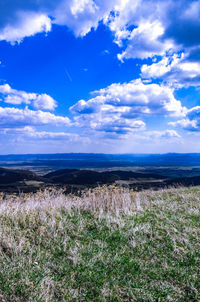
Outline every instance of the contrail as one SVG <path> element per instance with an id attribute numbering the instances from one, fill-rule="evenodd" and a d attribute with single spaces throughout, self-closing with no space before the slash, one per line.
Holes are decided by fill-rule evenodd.
<path id="1" fill-rule="evenodd" d="M 72 82 L 72 79 L 67 69 L 65 69 L 65 72 L 70 82 Z"/>

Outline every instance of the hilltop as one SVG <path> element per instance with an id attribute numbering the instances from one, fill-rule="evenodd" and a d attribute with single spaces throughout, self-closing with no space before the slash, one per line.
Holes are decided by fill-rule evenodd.
<path id="1" fill-rule="evenodd" d="M 103 186 L 103 187 L 85 191 L 82 196 L 65 195 L 61 190 L 50 189 L 33 194 L 26 194 L 18 196 L 8 195 L 3 197 L 0 201 L 0 228 L 2 232 L 0 244 L 0 301 L 5 302 L 10 301 L 14 302 L 95 301 L 120 301 L 183 302 L 200 301 L 200 280 L 199 276 L 200 256 L 200 244 L 199 240 L 200 232 L 200 187 L 162 190 L 158 191 L 135 192 L 125 188 Z"/>

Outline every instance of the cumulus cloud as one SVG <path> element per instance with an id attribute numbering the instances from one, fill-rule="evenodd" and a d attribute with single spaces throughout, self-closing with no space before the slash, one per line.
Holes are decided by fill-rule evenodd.
<path id="1" fill-rule="evenodd" d="M 16 23 L 12 25 L 8 24 L 1 30 L 0 31 L 0 40 L 4 40 L 13 44 L 17 42 L 20 43 L 23 39 L 23 38 L 35 35 L 37 33 L 43 32 L 48 33 L 51 29 L 51 21 L 49 17 L 43 14 L 21 12 L 17 14 L 17 19 Z"/>
<path id="2" fill-rule="evenodd" d="M 184 116 L 187 108 L 182 107 L 180 101 L 176 100 L 173 94 L 173 89 L 165 86 L 160 86 L 157 84 L 145 84 L 140 79 L 129 82 L 121 84 L 119 83 L 113 84 L 104 89 L 92 93 L 96 95 L 87 101 L 81 100 L 71 107 L 70 110 L 74 115 L 75 125 L 83 128 L 105 133 L 107 136 L 109 132 L 112 136 L 114 133 L 122 136 L 144 130 L 147 124 L 142 120 L 149 116 Z"/>
<path id="3" fill-rule="evenodd" d="M 199 131 L 199 127 L 197 123 L 197 120 L 181 119 L 183 120 L 179 120 L 175 122 L 169 122 L 169 125 L 176 127 L 178 127 L 188 131 Z"/>
<path id="4" fill-rule="evenodd" d="M 117 138 L 124 137 L 125 137 L 131 133 L 135 132 L 139 130 L 144 130 L 146 125 L 142 120 L 134 119 L 129 119 L 123 118 L 116 114 L 117 115 L 107 114 L 109 115 L 103 114 L 94 114 L 87 116 L 83 115 L 75 117 L 75 126 L 77 127 L 81 127 L 90 131 L 97 132 L 101 132 L 105 134 L 107 136 L 111 134 L 116 134 Z"/>
<path id="5" fill-rule="evenodd" d="M 162 77 L 167 74 L 175 67 L 178 65 L 184 55 L 178 56 L 179 55 L 175 54 L 172 56 L 165 56 L 158 62 L 156 62 L 150 65 L 144 64 L 141 68 L 141 74 L 143 78 L 158 78 Z"/>
<path id="6" fill-rule="evenodd" d="M 184 119 L 174 122 L 174 125 L 191 130 L 199 129 L 199 115 L 197 106 L 191 111 L 187 111 L 174 96 L 174 88 L 193 85 L 199 85 L 200 75 L 200 38 L 199 34 L 200 28 L 200 0 L 190 0 L 113 0 L 108 1 L 92 0 L 41 0 L 37 1 L 27 0 L 8 0 L 0 2 L 0 39 L 11 43 L 20 42 L 26 37 L 32 36 L 38 33 L 48 33 L 51 29 L 53 24 L 64 25 L 73 31 L 76 36 L 84 36 L 93 28 L 97 28 L 100 20 L 113 31 L 114 41 L 122 48 L 117 57 L 122 61 L 126 59 L 137 58 L 143 59 L 151 58 L 141 69 L 141 77 L 146 80 L 155 79 L 162 80 L 164 84 L 152 84 L 139 79 L 122 84 L 113 84 L 96 92 L 88 101 L 81 100 L 71 107 L 71 111 L 74 115 L 74 125 L 85 129 L 112 136 L 124 136 L 134 133 L 139 130 L 143 131 L 146 125 L 144 119 L 149 116 L 184 116 Z M 11 88 L 8 84 L 0 85 L 1 98 L 6 104 L 17 105 L 31 105 L 36 111 L 28 109 L 0 108 L 0 125 L 18 126 L 47 125 L 69 125 L 71 121 L 66 117 L 57 116 L 40 110 L 54 110 L 57 102 L 50 96 L 46 94 L 29 93 Z M 159 137 L 178 137 L 177 131 L 167 130 Z M 30 129 L 29 133 L 36 133 Z M 45 132 L 39 134 L 46 136 Z"/>
<path id="7" fill-rule="evenodd" d="M 99 21 L 105 18 L 113 8 L 115 4 L 118 0 L 103 1 L 85 0 L 57 0 L 59 1 L 45 0 L 36 1 L 28 0 L 15 0 L 17 1 L 7 0 L 6 3 L 2 2 L 0 4 L 0 40 L 5 40 L 12 43 L 21 42 L 24 37 L 32 36 L 37 33 L 45 32 L 46 33 L 50 31 L 52 24 L 64 25 L 71 29 L 76 36 L 83 36 L 89 32 L 93 27 L 96 28 Z"/>
<path id="8" fill-rule="evenodd" d="M 25 37 L 33 35 L 38 32 L 47 32 L 51 30 L 51 24 L 66 25 L 78 36 L 83 36 L 89 32 L 92 28 L 96 28 L 101 20 L 112 30 L 115 36 L 115 40 L 119 45 L 123 45 L 123 40 L 128 38 L 128 46 L 123 55 L 125 57 L 140 55 L 141 43 L 145 45 L 142 57 L 152 56 L 153 54 L 160 54 L 172 46 L 173 40 L 173 46 L 182 45 L 186 47 L 200 44 L 199 35 L 200 21 L 200 7 L 199 0 L 188 1 L 188 0 L 124 0 L 112 0 L 108 1 L 92 0 L 60 0 L 56 1 L 48 0 L 33 1 L 29 0 L 19 0 L 15 1 L 9 0 L 0 4 L 0 38 L 11 42 L 20 41 Z"/>
<path id="9" fill-rule="evenodd" d="M 190 131 L 200 131 L 200 106 L 195 106 L 197 107 L 194 107 L 189 110 L 188 111 L 185 118 L 181 120 L 179 120 L 175 122 L 171 122 L 169 123 L 170 125 L 175 127 L 179 127 L 185 130 Z"/>
<path id="10" fill-rule="evenodd" d="M 163 39 L 165 33 L 166 25 L 164 21 L 166 17 L 164 13 L 168 7 L 169 1 L 149 0 L 140 0 L 134 1 L 129 0 L 125 1 L 121 1 L 115 7 L 115 13 L 110 15 L 107 22 L 108 26 L 113 32 L 115 36 L 115 42 L 121 47 L 125 47 L 125 50 L 117 56 L 121 60 L 131 58 L 138 58 L 142 59 L 151 58 L 157 55 L 164 55 L 166 51 L 175 47 L 173 40 L 171 37 Z"/>
<path id="11" fill-rule="evenodd" d="M 37 95 L 37 96 L 34 100 L 33 104 L 36 109 L 50 110 L 54 110 L 57 106 L 56 101 L 50 96 L 46 94 L 40 94 L 42 95 Z"/>
<path id="12" fill-rule="evenodd" d="M 83 36 L 87 34 L 91 29 L 97 27 L 100 20 L 104 19 L 110 12 L 114 7 L 115 3 L 119 0 L 102 1 L 96 0 L 98 1 L 90 0 L 67 0 L 63 1 L 60 1 L 57 6 L 53 14 L 55 17 L 54 23 L 61 25 L 67 25 L 74 32 L 76 36 Z"/>
<path id="13" fill-rule="evenodd" d="M 179 54 L 174 54 L 165 56 L 159 61 L 150 65 L 144 64 L 141 68 L 141 76 L 147 79 L 152 78 L 150 79 L 155 79 L 159 78 L 173 86 L 178 88 L 182 87 L 197 86 L 200 84 L 200 62 L 194 62 L 189 60 L 187 55 L 183 53 Z"/>
<path id="14" fill-rule="evenodd" d="M 121 116 L 126 116 L 126 118 L 131 118 L 139 116 L 147 115 L 175 115 L 179 116 L 182 115 L 185 109 L 181 106 L 181 102 L 175 99 L 173 93 L 173 89 L 166 86 L 160 86 L 157 84 L 146 84 L 141 81 L 141 79 L 137 79 L 130 82 L 121 84 L 119 83 L 111 85 L 104 89 L 95 92 L 97 96 L 87 101 L 81 100 L 69 109 L 76 114 L 86 114 L 103 113 L 118 114 Z"/>
<path id="15" fill-rule="evenodd" d="M 200 0 L 195 0 L 191 1 L 187 0 L 140 0 L 134 1 L 128 0 L 119 2 L 115 6 L 114 11 L 106 20 L 105 22 L 113 32 L 115 37 L 115 42 L 124 49 L 117 57 L 122 61 L 125 59 L 136 58 L 144 59 L 151 58 L 153 64 L 149 63 L 142 66 L 142 77 L 146 79 L 157 79 L 162 80 L 177 88 L 182 87 L 199 86 L 200 82 L 200 76 L 199 72 L 200 68 L 200 40 L 199 36 L 200 28 Z"/>
<path id="16" fill-rule="evenodd" d="M 4 85 L 0 85 L 0 94 L 3 98 L 4 102 L 10 104 L 14 105 L 29 104 L 33 103 L 32 104 L 36 109 L 49 110 L 54 110 L 57 106 L 56 101 L 50 96 L 46 94 L 26 93 L 28 92 L 18 90 L 11 88 L 9 84 L 2 84 Z"/>
<path id="17" fill-rule="evenodd" d="M 199 35 L 200 23 L 199 19 L 200 13 L 200 4 L 199 0 L 190 1 L 186 0 L 140 0 L 134 1 L 128 0 L 126 1 L 121 1 L 115 7 L 115 13 L 110 16 L 108 24 L 110 28 L 114 33 L 116 42 L 121 46 L 124 41 L 126 46 L 128 41 L 128 45 L 121 57 L 133 58 L 137 57 L 142 58 L 151 57 L 154 55 L 163 55 L 168 50 L 172 48 L 175 51 L 181 48 L 195 47 L 200 44 Z"/>
<path id="18" fill-rule="evenodd" d="M 122 54 L 118 54 L 118 57 L 122 62 L 124 58 L 128 59 L 129 58 L 139 58 L 144 59 L 153 57 L 156 55 L 162 56 L 163 55 L 171 48 L 173 47 L 173 43 L 171 41 L 167 40 L 164 42 L 158 39 L 163 35 L 164 31 L 164 29 L 161 23 L 160 22 L 156 20 L 151 23 L 147 21 L 141 22 L 141 23 L 137 28 L 132 31 L 128 37 L 128 45 L 124 52 Z"/>
<path id="19" fill-rule="evenodd" d="M 126 58 L 139 58 L 143 59 L 156 56 L 164 56 L 171 48 L 175 52 L 181 49 L 191 52 L 195 52 L 195 48 L 200 47 L 199 29 L 200 31 L 200 4 L 199 0 L 190 1 L 186 0 L 119 0 L 102 1 L 98 0 L 60 0 L 56 1 L 48 0 L 33 1 L 29 0 L 19 0 L 15 1 L 10 0 L 0 3 L 0 40 L 5 40 L 12 43 L 22 41 L 23 37 L 31 36 L 39 32 L 49 32 L 53 23 L 59 25 L 64 25 L 71 29 L 76 36 L 85 36 L 92 28 L 96 28 L 101 20 L 107 25 L 114 34 L 116 43 L 121 47 L 126 48 L 117 57 L 122 60 Z"/>
<path id="20" fill-rule="evenodd" d="M 58 116 L 53 114 L 49 112 L 45 112 L 40 110 L 36 111 L 31 110 L 27 108 L 23 109 L 11 108 L 5 107 L 7 108 L 0 107 L 0 126 L 3 127 L 12 127 L 30 125 L 37 125 L 35 126 L 44 125 L 53 125 L 57 126 L 61 125 L 68 126 L 70 125 L 70 121 L 68 117 Z"/>
<path id="21" fill-rule="evenodd" d="M 3 99 L 6 103 L 17 105 L 19 105 L 23 103 L 28 104 L 30 104 L 32 100 L 33 100 L 38 96 L 34 93 L 27 93 L 23 91 L 19 91 L 11 88 L 9 84 L 2 84 L 4 85 L 0 85 L 0 94 L 2 95 Z"/>

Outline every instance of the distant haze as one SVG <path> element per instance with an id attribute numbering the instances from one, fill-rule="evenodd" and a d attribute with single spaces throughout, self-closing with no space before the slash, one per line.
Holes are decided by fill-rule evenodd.
<path id="1" fill-rule="evenodd" d="M 26 166 L 30 164 L 37 165 L 57 166 L 61 169 L 62 167 L 71 168 L 102 168 L 117 167 L 140 166 L 200 166 L 200 153 L 180 154 L 176 153 L 172 154 L 118 154 L 104 154 L 82 153 L 64 153 L 62 154 L 28 154 L 6 155 L 0 155 L 0 164 L 5 166 L 6 164 L 11 165 L 17 165 Z"/>

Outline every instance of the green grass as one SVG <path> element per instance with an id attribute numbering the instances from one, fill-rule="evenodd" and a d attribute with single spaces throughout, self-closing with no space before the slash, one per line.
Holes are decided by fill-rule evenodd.
<path id="1" fill-rule="evenodd" d="M 157 192 L 148 191 L 139 193 L 130 192 L 124 189 L 102 187 L 96 190 L 87 192 L 82 198 L 65 196 L 61 192 L 51 191 L 18 197 L 10 196 L 0 202 L 0 301 L 10 302 L 24 301 L 117 301 L 182 301 L 200 301 L 200 188 L 162 190 Z"/>

